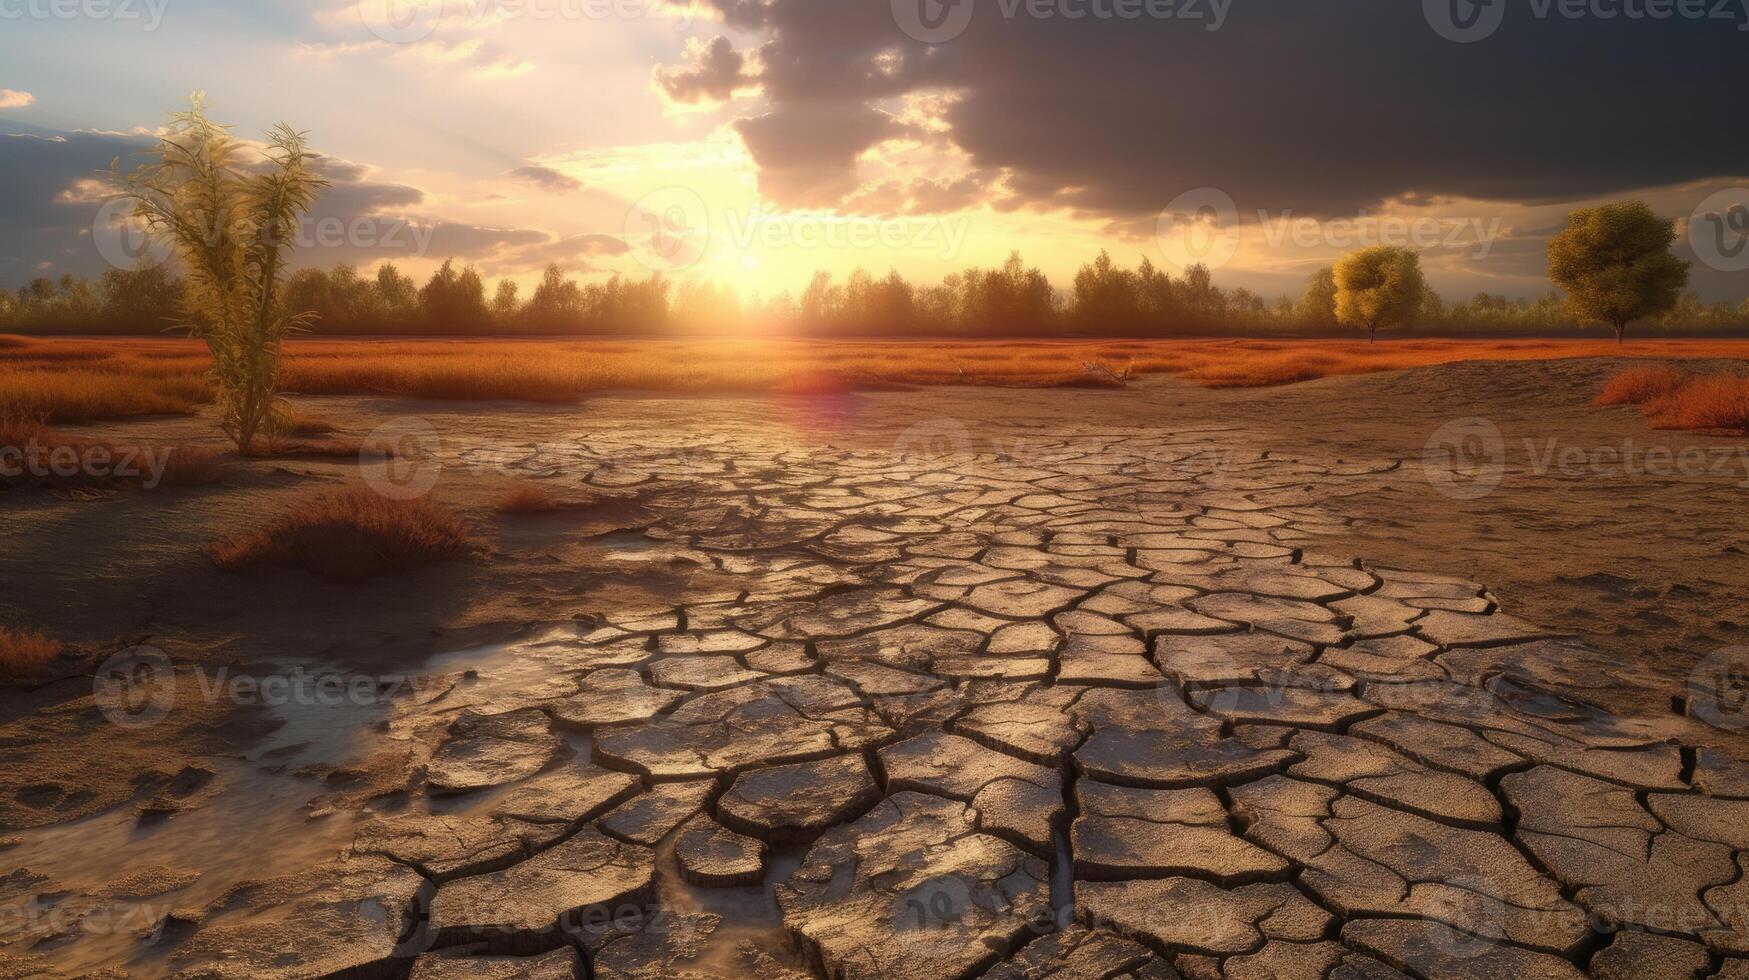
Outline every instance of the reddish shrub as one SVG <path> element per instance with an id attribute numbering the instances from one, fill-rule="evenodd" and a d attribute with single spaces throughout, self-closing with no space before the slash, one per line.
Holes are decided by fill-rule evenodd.
<path id="1" fill-rule="evenodd" d="M 42 676 L 49 666 L 63 652 L 63 645 L 36 632 L 14 631 L 0 626 L 0 682 L 16 682 Z"/>
<path id="2" fill-rule="evenodd" d="M 1596 405 L 1605 406 L 1630 404 L 1642 405 L 1651 400 L 1668 396 L 1690 382 L 1694 376 L 1687 372 L 1664 364 L 1630 369 L 1617 374 L 1608 381 L 1596 401 Z"/>
<path id="3" fill-rule="evenodd" d="M 265 564 L 299 565 L 332 580 L 352 581 L 387 572 L 401 572 L 434 563 L 465 558 L 472 553 L 474 545 L 463 523 L 450 512 L 429 500 L 391 500 L 362 487 L 344 491 L 317 494 L 297 502 L 284 516 L 260 529 L 214 545 L 209 550 L 210 557 L 222 569 L 239 571 Z"/>

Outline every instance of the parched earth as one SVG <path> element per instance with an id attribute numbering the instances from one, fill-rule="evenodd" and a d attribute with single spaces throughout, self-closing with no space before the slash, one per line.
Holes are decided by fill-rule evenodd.
<path id="1" fill-rule="evenodd" d="M 1504 609 L 1488 585 L 1443 571 L 1438 552 L 1418 567 L 1387 567 L 1330 549 L 1350 528 L 1347 501 L 1405 480 L 1400 459 L 1281 453 L 1218 426 L 1067 423 L 989 445 L 928 420 L 898 429 L 886 445 L 799 445 L 723 424 L 708 439 L 633 427 L 595 429 L 554 466 L 637 501 L 638 520 L 609 539 L 619 575 L 679 566 L 696 573 L 673 600 L 607 604 L 532 626 L 475 658 L 442 659 L 350 736 L 345 762 L 298 769 L 293 822 L 267 818 L 228 846 L 266 852 L 308 833 L 324 840 L 270 877 L 238 881 L 195 905 L 182 898 L 189 860 L 87 890 L 31 866 L 33 830 L 13 840 L 20 866 L 0 880 L 0 905 L 61 912 L 7 923 L 0 972 L 24 977 L 100 967 L 136 976 L 506 978 L 615 977 L 1062 978 L 1749 977 L 1749 755 L 1726 677 L 1713 689 L 1649 671 Z M 194 811 L 249 784 L 197 767 L 141 813 Z M 123 931 L 87 920 L 116 896 L 158 896 L 163 913 Z M 40 779 L 37 794 L 70 798 L 76 770 Z M 23 829 L 51 824 L 15 799 L 4 810 Z M 15 755 L 26 717 L 5 729 Z"/>

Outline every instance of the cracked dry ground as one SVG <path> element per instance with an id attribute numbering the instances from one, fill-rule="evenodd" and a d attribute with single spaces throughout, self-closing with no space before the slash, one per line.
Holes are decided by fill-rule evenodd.
<path id="1" fill-rule="evenodd" d="M 597 481 L 644 488 L 652 561 L 690 561 L 722 573 L 727 590 L 550 625 L 397 701 L 378 728 L 406 791 L 371 801 L 337 855 L 283 876 L 241 885 L 206 907 L 177 909 L 114 959 L 121 968 L 204 977 L 1105 977 L 1749 977 L 1749 764 L 1712 730 L 1674 712 L 1615 715 L 1589 692 L 1632 683 L 1594 651 L 1501 610 L 1486 586 L 1425 570 L 1375 567 L 1306 546 L 1341 531 L 1342 494 L 1390 476 L 1385 466 L 1221 452 L 1217 430 L 1163 436 L 1138 428 L 1034 442 L 1023 458 L 719 445 L 683 453 L 592 441 Z"/>

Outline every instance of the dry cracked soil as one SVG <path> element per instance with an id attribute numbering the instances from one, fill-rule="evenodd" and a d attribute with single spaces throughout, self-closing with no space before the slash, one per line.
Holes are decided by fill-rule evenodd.
<path id="1" fill-rule="evenodd" d="M 1460 365 L 1256 393 L 1210 393 L 1161 380 L 1124 392 L 930 391 L 808 401 L 601 399 L 572 412 L 325 400 L 312 405 L 362 434 L 388 417 L 432 427 L 438 494 L 493 531 L 480 560 L 387 582 L 331 587 L 289 570 L 233 580 L 201 563 L 193 541 L 258 520 L 285 493 L 349 478 L 338 463 L 260 464 L 233 485 L 184 497 L 8 501 L 4 612 L 60 610 L 65 634 L 122 649 L 122 665 L 9 696 L 0 737 L 0 976 L 551 978 L 1392 978 L 1749 977 L 1749 664 L 1719 657 L 1742 640 L 1742 472 L 1636 474 L 1597 464 L 1597 450 L 1633 441 L 1727 456 L 1738 442 L 1640 431 L 1637 418 L 1585 407 L 1604 364 Z M 533 519 L 489 515 L 506 473 L 591 497 L 594 507 Z M 1586 448 L 1592 466 L 1538 472 L 1543 437 Z M 178 438 L 199 431 L 190 419 L 115 427 Z M 102 540 L 101 571 L 78 543 Z"/>

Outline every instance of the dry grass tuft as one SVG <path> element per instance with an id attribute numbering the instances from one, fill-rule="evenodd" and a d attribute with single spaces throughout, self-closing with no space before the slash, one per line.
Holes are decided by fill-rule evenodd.
<path id="1" fill-rule="evenodd" d="M 40 677 L 63 651 L 63 645 L 36 632 L 15 631 L 0 626 L 0 683 L 13 683 Z"/>
<path id="2" fill-rule="evenodd" d="M 1689 372 L 1665 365 L 1655 365 L 1623 371 L 1610 379 L 1595 402 L 1600 406 L 1627 405 L 1642 405 L 1651 400 L 1668 396 L 1691 381 L 1693 377 Z"/>
<path id="3" fill-rule="evenodd" d="M 23 470 L 10 476 L 0 472 L 0 486 L 32 485 L 58 489 L 126 484 L 145 488 L 205 486 L 220 481 L 229 469 L 223 454 L 195 447 L 123 446 L 61 434 L 37 418 L 0 416 L 0 450 L 5 450 L 7 466 Z"/>
<path id="4" fill-rule="evenodd" d="M 551 514 L 565 507 L 548 490 L 536 484 L 525 482 L 519 482 L 506 493 L 497 506 L 498 513 L 523 516 Z"/>
<path id="5" fill-rule="evenodd" d="M 593 392 L 624 390 L 709 393 L 816 393 L 941 385 L 1028 387 L 1086 386 L 1091 380 L 1085 364 L 1134 365 L 1130 378 L 1167 373 L 1208 387 L 1253 387 L 1465 361 L 1538 360 L 1603 356 L 1629 358 L 1749 358 L 1749 343 L 1741 341 L 1639 341 L 1626 344 L 1586 341 L 1407 340 L 1376 344 L 1339 340 L 864 340 L 824 341 L 763 338 L 676 340 L 375 340 L 302 338 L 285 344 L 282 389 L 312 395 L 391 395 L 438 399 L 572 403 Z M 213 399 L 204 377 L 212 362 L 201 344 L 186 340 L 56 338 L 0 348 L 0 414 L 26 414 L 56 423 L 194 410 Z"/>
<path id="6" fill-rule="evenodd" d="M 1600 405 L 1637 404 L 1651 428 L 1667 430 L 1727 430 L 1749 433 L 1749 377 L 1735 374 L 1696 375 L 1668 367 L 1647 367 L 1622 372 L 1609 380 L 1596 403 Z"/>
<path id="7" fill-rule="evenodd" d="M 1685 430 L 1730 430 L 1749 433 L 1749 377 L 1725 374 L 1699 377 L 1662 396 L 1647 401 L 1641 406 L 1649 425 L 1656 429 Z"/>
<path id="8" fill-rule="evenodd" d="M 265 527 L 210 547 L 209 556 L 222 570 L 240 571 L 267 564 L 294 564 L 334 581 L 354 581 L 384 573 L 409 571 L 428 564 L 463 559 L 471 554 L 475 546 L 464 525 L 450 512 L 428 500 L 391 500 L 362 487 L 334 493 L 320 493 L 297 502 L 282 518 Z"/>
<path id="9" fill-rule="evenodd" d="M 230 470 L 230 465 L 224 454 L 213 450 L 189 447 L 175 447 L 168 458 L 159 485 L 171 487 L 194 487 L 211 485 L 222 481 Z"/>

